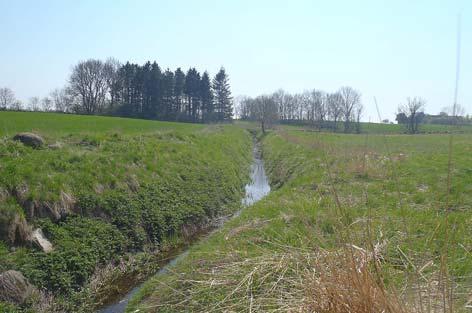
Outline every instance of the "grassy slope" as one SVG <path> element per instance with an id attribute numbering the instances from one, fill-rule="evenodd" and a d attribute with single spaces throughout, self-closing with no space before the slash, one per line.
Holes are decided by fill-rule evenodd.
<path id="1" fill-rule="evenodd" d="M 368 249 L 371 243 L 382 243 L 382 277 L 389 287 L 411 286 L 417 282 L 424 284 L 435 281 L 439 270 L 441 253 L 445 244 L 445 207 L 448 135 L 368 135 L 351 135 L 303 132 L 285 126 L 283 131 L 270 134 L 263 140 L 265 162 L 273 186 L 278 188 L 267 197 L 247 210 L 206 241 L 194 247 L 184 261 L 177 265 L 173 273 L 150 280 L 131 304 L 128 311 L 133 312 L 137 307 L 142 312 L 177 312 L 182 310 L 200 312 L 211 311 L 290 311 L 305 306 L 317 296 L 309 291 L 312 286 L 317 253 L 321 249 L 336 252 L 348 242 Z M 452 190 L 449 208 L 449 236 L 447 260 L 451 275 L 458 284 L 458 291 L 471 283 L 472 220 L 470 212 L 472 201 L 471 135 L 456 135 L 454 139 L 454 164 Z M 406 295 L 416 298 L 406 290 Z M 340 207 L 334 202 L 339 199 Z M 418 278 L 417 269 L 422 271 Z"/>
<path id="2" fill-rule="evenodd" d="M 5 231 L 15 217 L 26 217 L 30 225 L 41 226 L 56 249 L 47 255 L 27 246 L 10 251 L 9 247 L 19 245 L 9 241 L 4 231 L 0 244 L 0 270 L 19 269 L 36 285 L 68 298 L 89 281 L 97 265 L 103 265 L 126 253 L 158 248 L 162 250 L 179 244 L 182 228 L 191 225 L 204 226 L 209 218 L 238 209 L 251 157 L 251 142 L 249 134 L 236 126 L 209 126 L 100 117 L 37 113 L 0 112 L 0 224 Z M 45 148 L 34 150 L 11 140 L 12 135 L 21 131 L 33 131 L 42 135 L 49 144 L 59 142 L 62 148 L 56 149 Z M 72 213 L 59 221 L 50 220 L 49 208 L 69 206 Z M 84 302 L 88 296 L 81 294 L 75 301 Z M 34 211 L 26 208 L 33 203 Z M 72 306 L 66 310 L 78 309 Z"/>
<path id="3" fill-rule="evenodd" d="M 36 131 L 43 135 L 52 137 L 73 134 L 89 134 L 93 133 L 98 134 L 110 133 L 131 134 L 138 134 L 155 131 L 172 130 L 185 130 L 190 131 L 200 129 L 205 126 L 185 123 L 159 122 L 147 120 L 100 116 L 87 116 L 71 114 L 48 113 L 38 112 L 22 112 L 0 111 L 0 136 L 11 135 L 21 131 Z"/>

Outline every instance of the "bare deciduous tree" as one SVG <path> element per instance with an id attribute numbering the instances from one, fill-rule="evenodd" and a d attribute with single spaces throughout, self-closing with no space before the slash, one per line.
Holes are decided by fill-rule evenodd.
<path id="1" fill-rule="evenodd" d="M 23 105 L 21 101 L 19 100 L 15 100 L 13 104 L 11 104 L 9 108 L 10 110 L 19 111 L 23 109 Z"/>
<path id="2" fill-rule="evenodd" d="M 4 87 L 6 88 L 0 88 L 0 109 L 2 109 L 4 110 L 14 106 L 15 102 L 17 101 L 13 92 L 10 88 Z"/>
<path id="3" fill-rule="evenodd" d="M 120 76 L 117 74 L 122 64 L 117 60 L 113 58 L 109 58 L 104 64 L 104 73 L 106 81 L 108 94 L 109 94 L 110 106 L 112 110 L 115 105 L 118 99 L 117 89 L 119 91 L 120 81 Z"/>
<path id="4" fill-rule="evenodd" d="M 294 101 L 295 99 L 295 105 L 298 109 L 298 114 L 297 119 L 300 120 L 307 120 L 312 122 L 313 125 L 315 118 L 315 103 L 313 95 L 311 91 L 305 90 L 303 93 L 299 94 L 295 94 Z"/>
<path id="5" fill-rule="evenodd" d="M 69 81 L 72 94 L 80 99 L 80 104 L 79 108 L 80 112 L 88 114 L 94 114 L 100 111 L 103 107 L 105 103 L 105 100 L 108 89 L 108 80 L 107 76 L 108 70 L 103 61 L 90 59 L 89 60 L 81 62 L 74 67 Z"/>
<path id="6" fill-rule="evenodd" d="M 353 118 L 353 114 L 355 111 L 355 107 L 360 104 L 360 95 L 357 91 L 350 87 L 345 86 L 341 88 L 339 92 L 342 98 L 342 113 L 344 118 L 345 128 L 345 132 L 349 132 L 351 125 L 350 125 Z"/>
<path id="7" fill-rule="evenodd" d="M 362 103 L 358 103 L 355 109 L 356 125 L 356 132 L 359 133 L 361 132 L 361 121 L 360 121 L 362 114 L 363 110 L 363 106 Z"/>
<path id="8" fill-rule="evenodd" d="M 336 131 L 337 125 L 342 113 L 342 98 L 341 93 L 337 92 L 335 93 L 329 94 L 327 97 L 328 114 L 333 123 L 334 127 L 333 127 Z"/>
<path id="9" fill-rule="evenodd" d="M 29 100 L 28 105 L 28 109 L 31 111 L 40 111 L 40 99 L 37 97 L 31 97 Z"/>
<path id="10" fill-rule="evenodd" d="M 407 124 L 406 122 L 408 132 L 413 133 L 413 134 L 418 132 L 418 126 L 421 121 L 421 118 L 425 116 L 423 112 L 426 101 L 420 97 L 416 97 L 412 98 L 408 97 L 406 104 L 400 105 L 398 109 L 399 113 L 404 113 L 407 119 Z"/>
<path id="11" fill-rule="evenodd" d="M 256 98 L 242 97 L 240 98 L 239 105 L 242 118 L 249 120 L 258 121 L 260 124 L 262 132 L 265 133 L 267 129 L 271 127 L 279 118 L 278 105 L 276 98 L 272 95 L 263 95 Z"/>
<path id="12" fill-rule="evenodd" d="M 54 109 L 59 112 L 69 112 L 74 110 L 74 98 L 71 94 L 70 90 L 67 88 L 63 88 L 61 89 L 57 89 L 53 90 L 50 94 L 50 96 L 52 99 L 54 105 Z"/>
<path id="13" fill-rule="evenodd" d="M 275 92 L 272 95 L 273 100 L 275 101 L 278 107 L 279 118 L 282 119 L 286 119 L 287 112 L 286 103 L 285 91 L 282 89 L 280 89 Z"/>
<path id="14" fill-rule="evenodd" d="M 257 118 L 261 124 L 261 129 L 264 134 L 267 128 L 270 128 L 277 121 L 278 117 L 278 109 L 276 103 L 272 97 L 263 95 L 256 98 L 255 101 L 255 110 Z"/>
<path id="15" fill-rule="evenodd" d="M 289 94 L 285 96 L 285 101 L 286 115 L 285 119 L 287 120 L 291 120 L 295 119 L 296 115 L 295 113 L 297 110 L 297 97 L 291 94 Z"/>
<path id="16" fill-rule="evenodd" d="M 41 99 L 41 109 L 46 112 L 51 111 L 53 108 L 53 102 L 51 98 L 49 97 L 45 97 Z"/>
<path id="17" fill-rule="evenodd" d="M 243 120 L 248 120 L 250 117 L 250 108 L 247 104 L 247 102 L 250 98 L 246 96 L 237 96 L 235 97 L 234 98 L 234 105 L 235 117 L 240 119 Z"/>
<path id="18" fill-rule="evenodd" d="M 317 121 L 318 123 L 318 128 L 322 128 L 327 114 L 327 102 L 326 95 L 325 93 L 321 91 L 317 91 L 313 90 L 311 96 L 312 94 L 313 107 L 314 111 L 313 112 L 313 122 Z"/>

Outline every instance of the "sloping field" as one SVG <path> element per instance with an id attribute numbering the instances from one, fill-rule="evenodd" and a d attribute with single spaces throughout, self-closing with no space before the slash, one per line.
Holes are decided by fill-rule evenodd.
<path id="1" fill-rule="evenodd" d="M 41 113 L 0 112 L 0 271 L 19 270 L 39 291 L 35 298 L 15 307 L 0 303 L 0 311 L 34 310 L 46 312 L 61 311 L 90 311 L 119 290 L 120 284 L 129 287 L 159 267 L 158 258 L 174 248 L 180 246 L 211 224 L 212 219 L 239 209 L 251 159 L 252 138 L 244 129 L 231 125 L 197 125 L 102 117 Z M 46 142 L 40 149 L 34 149 L 12 139 L 14 134 L 26 131 L 42 135 Z M 40 228 L 53 247 L 53 252 L 44 253 L 31 240 L 32 231 Z"/>
<path id="2" fill-rule="evenodd" d="M 13 135 L 18 132 L 29 131 L 35 131 L 45 136 L 51 136 L 51 139 L 63 136 L 77 134 L 110 134 L 114 133 L 125 134 L 139 134 L 167 130 L 194 131 L 205 127 L 203 125 L 184 123 L 160 122 L 138 119 L 124 118 L 101 116 L 90 116 L 71 114 L 50 113 L 38 112 L 26 112 L 0 111 L 0 136 Z"/>
<path id="3" fill-rule="evenodd" d="M 206 241 L 192 248 L 189 254 L 170 273 L 152 278 L 132 301 L 128 312 L 418 312 L 464 311 L 472 286 L 472 136 L 468 134 L 454 134 L 450 189 L 448 193 L 448 158 L 449 136 L 445 134 L 399 135 L 348 135 L 310 132 L 283 126 L 262 138 L 264 159 L 274 191 L 267 197 L 249 208 Z"/>

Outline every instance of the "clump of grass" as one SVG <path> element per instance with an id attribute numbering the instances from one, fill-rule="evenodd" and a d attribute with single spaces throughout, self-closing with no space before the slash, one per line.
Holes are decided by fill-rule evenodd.
<path id="1" fill-rule="evenodd" d="M 371 269 L 377 265 L 369 266 L 371 262 L 378 262 L 372 259 L 366 251 L 360 250 L 345 249 L 344 252 L 325 255 L 315 263 L 313 274 L 305 286 L 306 297 L 303 307 L 303 311 L 307 312 L 328 313 L 375 313 L 379 312 L 400 313 L 412 312 L 406 308 L 406 305 L 400 301 L 394 291 L 387 290 L 381 278 L 374 274 L 376 272 Z"/>
<path id="2" fill-rule="evenodd" d="M 288 312 L 347 313 L 372 313 L 376 312 L 405 313 L 409 312 L 393 291 L 388 291 L 380 280 L 372 273 L 372 259 L 364 250 L 349 248 L 333 251 L 319 249 L 315 252 L 301 250 L 296 247 L 286 247 L 288 252 L 268 253 L 255 257 L 240 259 L 233 255 L 229 255 L 215 262 L 211 262 L 197 268 L 191 273 L 174 272 L 172 281 L 163 280 L 160 288 L 161 296 L 154 297 L 151 302 L 143 302 L 134 312 L 178 312 L 182 311 L 203 312 Z M 180 286 L 176 290 L 173 286 Z M 168 293 L 174 293 L 171 297 Z"/>
<path id="3" fill-rule="evenodd" d="M 196 312 L 265 312 L 277 308 L 281 311 L 288 311 L 292 308 L 303 306 L 303 297 L 300 293 L 301 282 L 298 278 L 302 276 L 301 272 L 309 272 L 309 265 L 313 259 L 310 253 L 291 254 L 275 253 L 246 259 L 239 259 L 234 255 L 230 255 L 216 263 L 211 262 L 199 268 L 191 275 L 180 275 L 176 273 L 175 281 L 171 281 L 172 285 L 163 282 L 162 291 L 174 292 L 174 298 L 165 293 L 157 299 L 153 298 L 151 303 L 145 302 L 139 306 L 139 312 L 154 312 L 158 311 L 175 312 L 185 311 Z M 174 284 L 188 288 L 173 289 Z M 211 294 L 211 298 L 206 297 Z"/>

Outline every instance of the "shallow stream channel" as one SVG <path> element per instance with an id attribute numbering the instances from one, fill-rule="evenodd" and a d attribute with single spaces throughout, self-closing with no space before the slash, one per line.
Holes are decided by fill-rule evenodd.
<path id="1" fill-rule="evenodd" d="M 268 179 L 266 175 L 262 158 L 260 146 L 255 143 L 253 151 L 254 159 L 250 169 L 251 173 L 251 180 L 245 187 L 245 196 L 242 200 L 242 204 L 243 208 L 239 211 L 235 212 L 229 219 L 230 219 L 239 215 L 242 209 L 251 205 L 260 200 L 270 192 L 270 187 Z M 98 311 L 100 313 L 120 313 L 125 312 L 127 304 L 134 294 L 138 292 L 143 284 L 139 284 L 132 289 L 125 295 L 121 298 Z M 189 247 L 180 252 L 181 253 L 168 260 L 155 275 L 158 276 L 164 274 L 187 255 Z M 220 224 L 220 228 L 223 224 L 223 223 Z"/>

